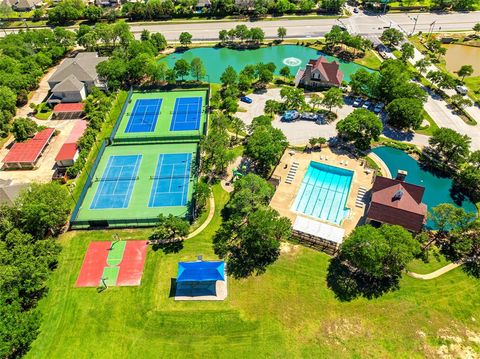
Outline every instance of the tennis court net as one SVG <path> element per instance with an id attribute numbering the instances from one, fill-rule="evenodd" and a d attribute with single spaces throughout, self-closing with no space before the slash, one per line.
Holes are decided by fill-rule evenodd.
<path id="1" fill-rule="evenodd" d="M 103 178 L 95 177 L 93 181 L 94 182 L 98 182 L 117 181 L 128 181 L 139 180 L 139 176 L 135 176 L 133 177 L 121 177 Z"/>

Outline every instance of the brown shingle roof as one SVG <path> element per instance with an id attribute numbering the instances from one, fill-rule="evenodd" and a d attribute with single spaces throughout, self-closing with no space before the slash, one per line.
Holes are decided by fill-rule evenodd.
<path id="1" fill-rule="evenodd" d="M 422 201 L 425 188 L 398 180 L 377 176 L 372 189 L 372 200 L 368 211 L 367 218 L 385 223 L 400 225 L 412 231 L 416 232 L 420 231 L 426 218 L 427 210 L 427 206 Z M 401 194 L 400 198 L 396 195 Z"/>
<path id="2" fill-rule="evenodd" d="M 343 73 L 339 69 L 339 64 L 335 61 L 329 63 L 325 57 L 321 56 L 316 60 L 310 60 L 309 62 L 314 68 L 319 70 L 323 77 L 327 79 L 329 83 L 334 84 L 339 86 L 341 84 L 343 77 Z"/>

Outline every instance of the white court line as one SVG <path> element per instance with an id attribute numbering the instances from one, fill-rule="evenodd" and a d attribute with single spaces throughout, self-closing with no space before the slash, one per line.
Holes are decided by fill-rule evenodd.
<path id="1" fill-rule="evenodd" d="M 157 194 L 156 189 L 158 186 L 158 179 L 155 179 L 153 182 L 151 190 L 151 195 L 153 192 L 153 201 L 150 202 L 152 202 L 150 207 L 153 207 L 156 201 L 156 196 Z M 160 168 L 160 173 L 163 166 L 163 164 L 164 154 L 160 154 L 158 159 L 157 160 L 157 167 L 154 175 L 157 177 L 160 177 L 160 174 L 159 176 L 158 171 Z M 158 161 L 160 158 L 160 162 Z"/>

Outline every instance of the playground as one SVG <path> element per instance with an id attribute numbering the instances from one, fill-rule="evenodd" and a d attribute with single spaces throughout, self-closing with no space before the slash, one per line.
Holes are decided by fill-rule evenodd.
<path id="1" fill-rule="evenodd" d="M 123 241 L 115 237 L 113 241 L 109 241 L 91 242 L 86 253 L 75 287 L 95 287 L 106 288 L 112 286 L 136 286 L 140 285 L 146 257 L 147 245 L 147 241 Z"/>
<path id="2" fill-rule="evenodd" d="M 123 142 L 134 141 L 140 139 L 155 139 L 153 140 L 182 138 L 186 137 L 198 140 L 204 132 L 207 108 L 207 90 L 179 90 L 166 92 L 159 91 L 149 92 L 133 92 L 130 97 L 120 120 L 118 128 L 114 134 L 115 142 Z"/>

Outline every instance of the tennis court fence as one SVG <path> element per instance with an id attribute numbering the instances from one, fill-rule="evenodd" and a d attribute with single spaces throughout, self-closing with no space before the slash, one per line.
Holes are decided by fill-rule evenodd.
<path id="1" fill-rule="evenodd" d="M 104 182 L 113 181 L 111 182 L 118 181 L 128 181 L 139 180 L 139 176 L 135 176 L 133 177 L 115 177 L 109 178 L 95 177 L 93 180 L 93 182 Z"/>

